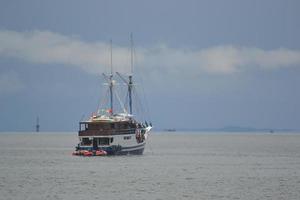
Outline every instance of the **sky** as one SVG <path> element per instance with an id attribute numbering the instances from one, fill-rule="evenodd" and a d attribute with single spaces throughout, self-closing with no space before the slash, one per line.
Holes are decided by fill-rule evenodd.
<path id="1" fill-rule="evenodd" d="M 35 0 L 20 1 L 14 0 L 1 0 L 0 5 L 0 131 L 34 131 L 37 115 L 42 131 L 76 131 L 80 120 L 88 117 L 97 109 L 106 91 L 101 74 L 110 70 L 110 40 L 113 40 L 113 70 L 125 75 L 130 73 L 130 33 L 134 36 L 134 78 L 139 96 L 133 103 L 143 105 L 144 109 L 135 115 L 142 115 L 158 129 L 170 128 L 187 129 L 221 128 L 231 126 L 278 129 L 300 129 L 300 39 L 300 1 L 296 0 L 177 0 L 130 0 L 124 1 L 92 0 L 88 1 L 70 0 L 39 1 Z M 117 85 L 118 89 L 124 87 L 120 78 Z M 125 93 L 119 97 L 125 99 Z"/>

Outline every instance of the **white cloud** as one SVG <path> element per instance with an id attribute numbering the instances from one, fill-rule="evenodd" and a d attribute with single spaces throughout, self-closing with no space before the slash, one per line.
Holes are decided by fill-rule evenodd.
<path id="1" fill-rule="evenodd" d="M 25 87 L 19 78 L 18 74 L 12 71 L 7 71 L 9 72 L 1 73 L 0 76 L 0 94 L 14 93 L 19 91 L 23 89 Z"/>
<path id="2" fill-rule="evenodd" d="M 219 46 L 198 50 L 171 48 L 165 45 L 158 45 L 150 48 L 136 48 L 137 60 L 139 66 L 143 66 L 143 69 L 150 73 L 170 73 L 191 75 L 205 72 L 226 74 L 247 69 L 254 69 L 258 68 L 271 70 L 281 68 L 300 66 L 300 51 L 281 48 L 270 50 L 264 50 L 259 48 L 247 47 L 239 47 L 228 45 Z M 69 66 L 75 66 L 91 73 L 100 73 L 108 69 L 110 59 L 109 44 L 104 42 L 89 43 L 81 40 L 77 37 L 71 36 L 67 36 L 47 31 L 39 31 L 21 32 L 2 30 L 0 33 L 0 56 L 22 59 L 29 62 L 38 63 L 50 63 L 65 64 Z M 123 47 L 114 45 L 113 54 L 113 65 L 120 71 L 128 71 L 130 62 L 130 53 L 128 47 Z"/>
<path id="3" fill-rule="evenodd" d="M 241 70 L 248 70 L 252 68 L 254 69 L 258 67 L 262 69 L 276 69 L 280 68 L 300 66 L 300 51 L 280 48 L 273 50 L 265 50 L 257 48 L 241 47 L 237 47 L 229 45 L 222 46 L 218 46 L 199 50 L 193 50 L 175 49 L 162 46 L 154 52 L 150 51 L 145 53 L 145 58 L 150 55 L 151 64 L 165 66 L 169 71 L 177 70 L 181 73 L 186 73 L 186 69 L 192 73 L 202 72 L 217 73 L 225 74 L 232 73 Z M 158 63 L 152 63 L 155 59 Z"/>
<path id="4" fill-rule="evenodd" d="M 16 32 L 14 31 L 0 31 L 0 56 L 6 56 L 6 57 L 22 59 L 29 62 L 44 64 L 52 63 L 63 64 L 79 67 L 88 72 L 93 73 L 100 73 L 109 66 L 110 61 L 109 44 L 101 42 L 89 43 L 82 41 L 74 36 L 67 36 L 47 31 Z M 115 46 L 114 45 L 113 64 L 117 66 L 124 66 L 124 62 L 127 66 L 129 62 L 128 57 L 129 53 L 128 49 Z"/>

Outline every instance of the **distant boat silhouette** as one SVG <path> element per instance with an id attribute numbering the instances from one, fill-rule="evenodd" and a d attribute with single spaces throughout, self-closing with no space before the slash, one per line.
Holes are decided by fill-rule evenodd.
<path id="1" fill-rule="evenodd" d="M 175 129 L 164 129 L 164 131 L 171 132 L 175 132 L 177 130 Z"/>
<path id="2" fill-rule="evenodd" d="M 39 118 L 40 117 L 37 117 L 36 122 L 36 132 L 39 132 L 40 131 Z"/>

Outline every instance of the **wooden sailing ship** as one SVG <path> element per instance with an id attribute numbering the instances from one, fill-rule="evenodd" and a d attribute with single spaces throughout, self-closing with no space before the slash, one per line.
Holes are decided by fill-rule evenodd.
<path id="1" fill-rule="evenodd" d="M 78 131 L 79 142 L 73 155 L 84 155 L 88 156 L 99 155 L 113 155 L 136 154 L 143 154 L 145 147 L 147 138 L 152 127 L 152 124 L 146 121 L 142 123 L 135 119 L 133 112 L 133 100 L 132 95 L 134 87 L 133 80 L 133 44 L 131 38 L 131 73 L 126 77 L 117 72 L 114 74 L 112 67 L 112 44 L 111 47 L 111 73 L 108 75 L 102 73 L 108 87 L 109 93 L 109 108 L 104 111 L 100 109 L 87 120 L 79 122 L 79 133 Z M 128 106 L 129 110 L 123 109 L 122 112 L 115 112 L 114 107 L 114 97 L 115 81 L 114 76 L 115 74 L 127 85 L 128 99 Z"/>

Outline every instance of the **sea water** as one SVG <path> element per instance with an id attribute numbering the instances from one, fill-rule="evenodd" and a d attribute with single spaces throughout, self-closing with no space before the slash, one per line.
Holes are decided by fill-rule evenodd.
<path id="1" fill-rule="evenodd" d="M 269 199 L 300 200 L 300 134 L 276 133 L 188 133 L 159 133 L 153 132 L 150 136 L 143 156 L 81 157 L 71 156 L 78 139 L 75 133 L 0 133 L 0 200 L 25 200 L 58 199 L 71 200 L 80 199 L 84 200 L 107 199 L 150 199 L 171 199 L 195 199 L 199 200 L 220 199 L 264 200 Z"/>

